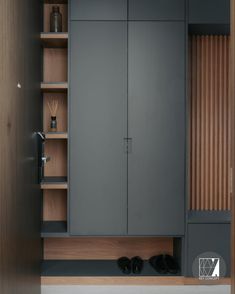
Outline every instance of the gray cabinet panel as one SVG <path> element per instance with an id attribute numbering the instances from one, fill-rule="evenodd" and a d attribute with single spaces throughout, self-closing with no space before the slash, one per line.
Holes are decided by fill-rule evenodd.
<path id="1" fill-rule="evenodd" d="M 184 24 L 179 22 L 130 22 L 129 27 L 129 106 L 128 110 L 129 120 L 129 135 L 132 139 L 132 152 L 128 157 L 128 234 L 133 235 L 184 235 L 184 202 L 185 170 L 185 37 Z"/>
<path id="2" fill-rule="evenodd" d="M 127 226 L 127 177 L 126 172 L 127 156 L 124 152 L 123 140 L 126 136 L 127 128 L 127 22 L 101 22 L 88 22 L 71 22 L 71 38 L 70 75 L 71 79 L 70 90 L 70 223 L 71 235 L 119 235 L 126 234 Z"/>
<path id="3" fill-rule="evenodd" d="M 71 20 L 127 20 L 127 0 L 71 0 L 71 10 L 70 17 L 71 15 Z"/>
<path id="4" fill-rule="evenodd" d="M 230 20 L 230 0 L 189 0 L 189 23 L 192 24 L 203 24 L 201 23 L 208 24 L 229 24 Z"/>
<path id="5" fill-rule="evenodd" d="M 185 18 L 185 0 L 129 0 L 129 19 L 132 20 L 184 20 Z"/>
<path id="6" fill-rule="evenodd" d="M 227 276 L 231 275 L 230 274 L 230 230 L 231 226 L 228 224 L 190 224 L 188 227 L 187 245 L 186 246 L 188 252 L 187 257 L 187 276 L 193 276 L 192 270 L 193 262 L 199 255 L 204 253 L 211 252 L 219 254 L 225 261 L 227 269 Z"/>

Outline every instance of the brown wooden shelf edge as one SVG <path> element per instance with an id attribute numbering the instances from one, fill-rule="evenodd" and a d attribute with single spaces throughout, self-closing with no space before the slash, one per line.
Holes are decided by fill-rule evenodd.
<path id="1" fill-rule="evenodd" d="M 41 90 L 44 92 L 66 92 L 68 88 L 68 84 L 67 82 L 59 83 L 50 83 L 42 82 L 41 85 Z"/>
<path id="2" fill-rule="evenodd" d="M 44 285 L 169 285 L 227 285 L 231 285 L 231 279 L 229 278 L 220 279 L 216 281 L 200 281 L 199 279 L 191 278 L 187 278 L 182 276 L 180 277 L 60 277 L 49 277 L 41 276 L 41 284 Z"/>
<path id="3" fill-rule="evenodd" d="M 57 132 L 59 133 L 45 133 L 45 139 L 68 139 L 68 134 L 66 133 L 61 133 Z"/>
<path id="4" fill-rule="evenodd" d="M 42 42 L 43 46 L 49 48 L 66 48 L 68 45 L 68 33 L 41 33 L 40 37 Z"/>
<path id="5" fill-rule="evenodd" d="M 58 189 L 64 190 L 68 189 L 68 184 L 66 183 L 52 183 L 48 184 L 48 183 L 46 184 L 44 183 L 40 185 L 41 189 L 46 190 L 60 190 Z"/>

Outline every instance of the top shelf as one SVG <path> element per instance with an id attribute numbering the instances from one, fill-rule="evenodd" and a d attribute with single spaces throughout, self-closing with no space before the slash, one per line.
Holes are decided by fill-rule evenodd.
<path id="1" fill-rule="evenodd" d="M 40 37 L 42 42 L 43 46 L 47 48 L 67 48 L 68 46 L 68 33 L 41 33 Z"/>

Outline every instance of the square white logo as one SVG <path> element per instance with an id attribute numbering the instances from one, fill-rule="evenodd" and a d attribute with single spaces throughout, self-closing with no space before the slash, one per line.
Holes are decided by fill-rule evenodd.
<path id="1" fill-rule="evenodd" d="M 199 279 L 205 279 L 207 280 L 212 279 L 219 279 L 220 275 L 220 259 L 218 258 L 199 258 Z"/>

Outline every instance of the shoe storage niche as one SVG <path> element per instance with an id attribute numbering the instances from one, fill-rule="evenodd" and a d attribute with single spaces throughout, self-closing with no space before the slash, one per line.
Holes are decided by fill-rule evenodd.
<path id="1" fill-rule="evenodd" d="M 229 7 L 218 1 L 222 16 L 199 12 L 201 6 L 212 14 L 211 1 L 202 1 L 196 14 L 192 14 L 193 0 L 155 0 L 81 0 L 61 1 L 44 2 L 44 27 L 41 39 L 43 46 L 43 78 L 42 83 L 45 153 L 50 159 L 45 165 L 41 186 L 43 190 L 43 211 L 42 234 L 44 245 L 42 272 L 42 283 L 107 283 L 186 284 L 185 276 L 192 276 L 191 261 L 211 246 L 209 240 L 215 238 L 219 245 L 214 249 L 228 261 L 228 246 L 223 246 L 220 239 L 210 235 L 211 231 L 221 228 L 228 232 L 230 220 L 230 204 L 229 177 L 230 173 L 228 73 L 229 67 L 229 18 L 227 14 Z M 59 6 L 62 17 L 62 32 L 50 33 L 50 15 L 53 6 Z M 198 241 L 200 246 L 196 242 L 195 229 L 203 234 L 209 224 L 208 237 Z M 56 108 L 57 130 L 51 129 L 51 108 Z M 224 238 L 229 242 L 229 233 Z"/>

